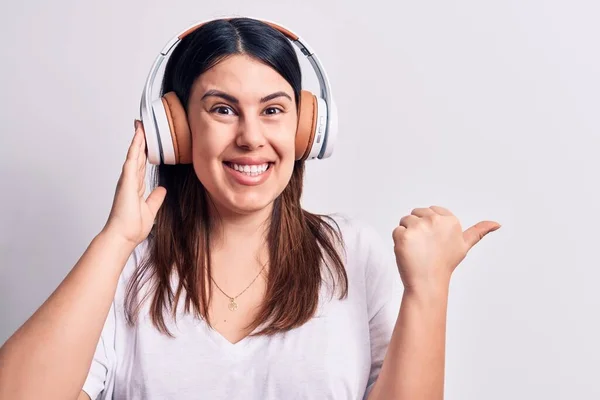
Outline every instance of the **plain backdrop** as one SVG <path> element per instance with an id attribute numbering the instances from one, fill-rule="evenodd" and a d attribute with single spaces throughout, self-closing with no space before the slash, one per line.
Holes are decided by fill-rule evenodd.
<path id="1" fill-rule="evenodd" d="M 346 213 L 374 226 L 392 248 L 391 232 L 401 218 L 415 208 L 441 204 L 457 214 L 465 228 L 483 219 L 497 220 L 504 226 L 475 246 L 453 276 L 448 314 L 446 400 L 562 399 L 599 399 L 598 379 L 600 361 L 599 218 L 600 73 L 599 25 L 600 3 L 591 0 L 417 1 L 241 1 L 51 1 L 34 0 L 25 2 L 3 1 L 0 7 L 1 59 L 0 96 L 0 343 L 4 342 L 55 289 L 105 222 L 139 108 L 139 97 L 152 61 L 169 39 L 192 23 L 215 17 L 237 15 L 271 19 L 295 31 L 311 44 L 328 71 L 340 114 L 340 137 L 332 159 L 308 163 L 303 203 L 309 211 Z M 311 69 L 304 69 L 308 89 L 317 89 Z"/>

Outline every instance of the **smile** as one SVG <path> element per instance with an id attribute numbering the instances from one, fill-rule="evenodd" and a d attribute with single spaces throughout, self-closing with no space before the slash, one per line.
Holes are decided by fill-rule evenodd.
<path id="1" fill-rule="evenodd" d="M 271 163 L 266 163 L 258 165 L 246 165 L 233 163 L 229 162 L 225 162 L 225 165 L 234 170 L 245 175 L 250 176 L 257 176 L 262 174 L 266 172 L 270 167 Z"/>
<path id="2" fill-rule="evenodd" d="M 247 186 L 256 186 L 266 182 L 272 171 L 274 163 L 268 162 L 257 164 L 242 164 L 230 162 L 223 162 L 224 168 L 233 181 L 240 185 Z"/>

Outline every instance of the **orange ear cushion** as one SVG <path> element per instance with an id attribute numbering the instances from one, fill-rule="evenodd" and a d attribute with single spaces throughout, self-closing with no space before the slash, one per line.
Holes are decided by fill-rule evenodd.
<path id="1" fill-rule="evenodd" d="M 302 90 L 300 98 L 300 104 L 295 146 L 295 152 L 296 160 L 305 159 L 310 153 L 315 135 L 317 116 L 317 98 L 310 91 Z"/>
<path id="2" fill-rule="evenodd" d="M 166 113 L 171 134 L 175 156 L 175 160 L 177 164 L 188 164 L 192 163 L 192 153 L 191 134 L 185 111 L 177 95 L 173 92 L 170 92 L 163 95 L 162 100 Z"/>

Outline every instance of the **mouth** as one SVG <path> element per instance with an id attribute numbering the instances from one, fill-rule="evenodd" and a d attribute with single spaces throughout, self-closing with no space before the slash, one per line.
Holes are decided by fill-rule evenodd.
<path id="1" fill-rule="evenodd" d="M 255 177 L 260 176 L 264 174 L 272 168 L 273 162 L 267 162 L 260 164 L 241 164 L 230 162 L 224 161 L 223 164 L 227 167 L 235 171 L 240 174 L 250 177 Z"/>

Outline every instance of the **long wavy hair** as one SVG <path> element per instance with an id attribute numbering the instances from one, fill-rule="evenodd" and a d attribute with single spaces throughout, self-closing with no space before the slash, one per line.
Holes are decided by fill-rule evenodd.
<path id="1" fill-rule="evenodd" d="M 208 314 L 213 285 L 208 284 L 211 275 L 210 228 L 218 217 L 211 213 L 209 194 L 197 177 L 191 164 L 180 165 L 160 165 L 154 171 L 154 185 L 164 186 L 167 190 L 165 200 L 157 215 L 156 222 L 147 240 L 148 252 L 131 277 L 126 294 L 126 312 L 129 323 L 134 325 L 144 302 L 150 300 L 149 312 L 152 323 L 163 333 L 171 335 L 164 318 L 169 315 L 175 318 L 179 302 L 183 300 L 185 313 L 190 312 L 209 323 Z M 317 311 L 320 289 L 327 275 L 342 299 L 347 296 L 348 282 L 343 260 L 343 243 L 339 227 L 332 218 L 303 210 L 300 204 L 303 186 L 304 161 L 296 161 L 290 181 L 281 194 L 275 200 L 266 235 L 270 266 L 266 280 L 266 294 L 255 319 L 247 328 L 251 331 L 258 327 L 263 326 L 257 334 L 271 334 L 292 329 L 308 321 Z M 163 93 L 175 91 L 186 110 L 193 82 L 204 72 L 226 57 L 238 54 L 245 54 L 259 60 L 277 71 L 292 86 L 297 106 L 301 90 L 301 69 L 295 52 L 290 42 L 282 33 L 263 22 L 247 18 L 212 20 L 185 37 L 175 50 L 166 67 L 162 88 Z M 151 285 L 144 296 L 139 296 L 143 285 Z M 172 278 L 174 272 L 178 278 L 174 286 Z"/>

